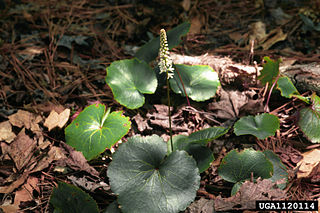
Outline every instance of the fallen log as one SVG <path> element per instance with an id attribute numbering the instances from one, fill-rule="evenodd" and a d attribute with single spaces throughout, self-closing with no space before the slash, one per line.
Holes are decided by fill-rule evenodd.
<path id="1" fill-rule="evenodd" d="M 222 86 L 227 86 L 229 85 L 234 86 L 239 89 L 257 85 L 257 77 L 262 69 L 262 67 L 241 64 L 233 61 L 227 57 L 223 57 L 205 54 L 200 56 L 189 56 L 171 53 L 173 63 L 177 64 L 200 65 L 208 65 L 214 69 L 218 73 Z M 320 63 L 309 63 L 311 64 L 297 65 L 280 65 L 280 73 L 288 77 L 289 77 L 300 93 L 308 91 L 313 91 L 320 95 Z"/>

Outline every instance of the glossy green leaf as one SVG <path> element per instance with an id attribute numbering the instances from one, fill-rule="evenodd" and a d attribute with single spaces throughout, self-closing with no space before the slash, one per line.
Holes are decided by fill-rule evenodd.
<path id="1" fill-rule="evenodd" d="M 273 171 L 273 166 L 271 162 L 267 160 L 265 156 L 262 152 L 254 150 L 250 148 L 251 149 L 246 149 L 240 152 L 233 150 L 228 153 L 223 159 L 218 169 L 218 174 L 225 180 L 236 184 L 236 188 L 232 190 L 232 193 L 236 193 L 237 189 L 240 189 L 241 183 L 248 179 L 250 179 L 252 174 L 254 179 L 259 177 L 264 178 L 271 178 Z"/>
<path id="2" fill-rule="evenodd" d="M 129 60 L 129 59 L 117 61 L 113 62 L 107 69 L 106 83 L 110 86 L 116 101 L 130 109 L 135 109 L 140 107 L 144 104 L 145 100 L 144 94 L 153 94 L 157 87 L 157 79 L 155 73 L 150 66 L 146 63 L 135 58 Z"/>
<path id="3" fill-rule="evenodd" d="M 104 105 L 100 104 L 94 104 L 85 108 L 69 126 L 65 130 L 66 143 L 73 147 L 78 151 L 81 151 L 85 157 L 88 161 L 96 157 L 101 153 L 107 148 L 110 148 L 125 135 L 127 134 L 130 128 L 131 124 L 128 117 L 123 116 L 121 112 L 114 112 L 110 113 L 106 110 Z"/>
<path id="4" fill-rule="evenodd" d="M 280 77 L 277 82 L 277 87 L 280 91 L 282 96 L 287 98 L 291 98 L 294 95 L 299 95 L 299 93 L 296 88 L 293 84 L 291 80 L 287 77 Z"/>
<path id="5" fill-rule="evenodd" d="M 264 86 L 267 83 L 271 84 L 275 78 L 279 75 L 279 64 L 281 61 L 281 59 L 279 59 L 276 61 L 273 60 L 268 57 L 264 57 L 264 59 L 266 62 L 263 66 L 263 68 L 260 75 L 259 74 L 258 78 Z"/>
<path id="6" fill-rule="evenodd" d="M 320 98 L 315 94 L 314 93 L 311 97 L 311 101 L 312 103 L 311 107 L 305 108 L 299 111 L 299 118 L 298 125 L 306 137 L 313 143 L 320 143 Z"/>
<path id="7" fill-rule="evenodd" d="M 118 195 L 118 202 L 121 206 L 121 210 L 125 213 L 129 212 L 134 213 L 146 212 L 151 213 L 173 213 L 183 211 L 194 199 L 200 184 L 200 180 L 199 171 L 193 158 L 184 151 L 175 151 L 166 157 L 167 150 L 167 146 L 163 139 L 156 135 L 144 137 L 137 136 L 129 138 L 127 142 L 120 145 L 118 149 L 113 156 L 113 159 L 108 168 L 108 175 L 112 191 Z"/>
<path id="8" fill-rule="evenodd" d="M 52 192 L 50 199 L 50 203 L 52 204 L 54 208 L 54 212 L 61 213 L 99 213 L 98 207 L 96 203 L 93 199 L 93 198 L 76 186 L 61 182 L 59 182 L 57 188 L 55 187 Z"/>
<path id="9" fill-rule="evenodd" d="M 185 95 L 184 91 L 179 75 L 180 74 L 183 83 L 188 97 L 195 101 L 204 101 L 209 99 L 215 96 L 217 90 L 220 85 L 218 74 L 209 66 L 205 65 L 188 65 L 179 64 L 175 65 L 176 70 L 174 72 L 174 77 L 170 81 L 170 85 L 172 89 L 175 93 Z"/>
<path id="10" fill-rule="evenodd" d="M 236 122 L 234 126 L 234 132 L 237 136 L 242 135 L 250 134 L 255 136 L 260 139 L 264 139 L 275 134 L 276 130 L 278 130 L 280 126 L 280 123 L 278 117 L 274 115 L 266 113 L 264 113 L 259 115 L 253 116 L 247 116 L 243 117 Z"/>
<path id="11" fill-rule="evenodd" d="M 281 161 L 281 160 L 273 151 L 269 150 L 267 150 L 263 151 L 263 152 L 268 160 L 273 164 L 273 176 L 270 178 L 268 178 L 274 182 L 281 181 L 281 183 L 276 185 L 281 189 L 283 189 L 285 188 L 288 181 L 288 174 L 287 170 L 285 166 Z"/>
<path id="12" fill-rule="evenodd" d="M 148 63 L 155 59 L 158 55 L 159 50 L 160 46 L 160 37 L 158 36 L 147 43 L 140 48 L 137 52 L 135 56 L 135 57 Z M 190 26 L 190 22 L 185 22 L 170 30 L 167 32 L 167 36 L 169 49 L 171 49 L 174 47 L 178 46 L 181 41 L 181 37 L 187 34 L 189 30 Z"/>

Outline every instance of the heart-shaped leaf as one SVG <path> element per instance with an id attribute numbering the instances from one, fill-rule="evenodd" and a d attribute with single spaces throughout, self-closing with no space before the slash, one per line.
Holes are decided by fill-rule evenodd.
<path id="1" fill-rule="evenodd" d="M 241 183 L 248 179 L 250 179 L 252 174 L 255 179 L 259 177 L 266 178 L 271 178 L 273 171 L 273 167 L 272 163 L 268 160 L 262 152 L 254 150 L 250 148 L 251 149 L 246 149 L 240 152 L 233 150 L 228 153 L 223 159 L 218 169 L 218 174 L 225 180 L 229 182 L 235 183 L 235 188 L 240 188 Z M 232 189 L 232 193 L 236 193 L 236 189 Z"/>
<path id="2" fill-rule="evenodd" d="M 123 116 L 121 112 L 113 112 L 110 114 L 106 110 L 104 105 L 100 104 L 94 104 L 85 108 L 69 126 L 65 129 L 66 143 L 73 147 L 78 151 L 81 151 L 85 157 L 88 161 L 96 157 L 101 153 L 107 148 L 110 148 L 126 134 L 127 134 L 130 128 L 131 124 L 128 117 Z"/>
<path id="3" fill-rule="evenodd" d="M 130 109 L 135 109 L 140 107 L 144 104 L 145 100 L 144 94 L 153 94 L 157 87 L 157 79 L 155 73 L 150 66 L 146 63 L 135 58 L 133 59 L 129 59 L 117 61 L 113 62 L 107 69 L 106 83 L 110 86 L 116 101 Z"/>
<path id="4" fill-rule="evenodd" d="M 299 111 L 299 118 L 298 125 L 308 139 L 313 143 L 320 143 L 320 99 L 316 94 L 312 94 L 314 95 L 311 95 L 311 100 L 312 104 L 310 108 L 305 108 Z"/>
<path id="5" fill-rule="evenodd" d="M 113 156 L 113 159 L 108 168 L 108 175 L 112 191 L 118 195 L 118 202 L 121 206 L 121 210 L 125 213 L 127 212 L 134 213 L 146 212 L 151 213 L 171 213 L 182 211 L 195 199 L 196 192 L 199 187 L 200 181 L 199 171 L 193 158 L 184 151 L 175 151 L 166 157 L 167 150 L 167 146 L 163 139 L 156 135 L 144 137 L 137 136 L 129 138 L 127 142 L 120 145 L 118 149 Z"/>
<path id="6" fill-rule="evenodd" d="M 222 127 L 210 127 L 212 128 L 207 128 L 193 133 L 188 136 L 182 135 L 177 135 L 173 137 L 173 146 L 174 150 L 183 150 L 187 152 L 196 160 L 200 173 L 208 169 L 211 163 L 214 159 L 213 153 L 210 149 L 206 147 L 207 143 L 227 133 L 230 128 Z M 167 144 L 168 148 L 168 152 L 171 152 L 171 144 L 169 141 Z"/>
<path id="7" fill-rule="evenodd" d="M 278 117 L 274 115 L 266 113 L 264 113 L 259 115 L 253 116 L 247 116 L 243 117 L 236 122 L 234 126 L 234 132 L 237 136 L 242 135 L 250 134 L 255 136 L 260 139 L 264 139 L 275 134 L 276 130 L 278 130 L 280 126 L 280 123 Z"/>
<path id="8" fill-rule="evenodd" d="M 97 213 L 99 212 L 98 207 L 96 203 L 93 199 L 93 198 L 76 186 L 61 182 L 59 182 L 58 187 L 53 189 L 50 199 L 50 203 L 52 204 L 54 208 L 54 212 L 61 213 L 69 213 L 73 212 L 82 213 Z"/>
<path id="9" fill-rule="evenodd" d="M 267 83 L 271 84 L 275 78 L 279 75 L 279 64 L 281 61 L 281 59 L 279 59 L 276 61 L 273 60 L 268 57 L 264 57 L 264 59 L 266 62 L 263 66 L 263 70 L 262 68 L 261 73 L 258 77 L 258 78 L 264 86 Z"/>
<path id="10" fill-rule="evenodd" d="M 184 88 L 183 90 L 183 85 L 185 89 L 187 94 L 192 100 L 197 101 L 204 101 L 209 99 L 215 96 L 217 90 L 220 85 L 218 75 L 210 66 L 204 65 L 188 65 L 178 64 L 174 66 L 176 69 L 174 72 L 174 77 L 170 81 L 170 85 L 172 89 L 175 93 L 185 95 Z M 183 84 L 180 84 L 182 79 Z"/>
<path id="11" fill-rule="evenodd" d="M 280 77 L 277 82 L 277 87 L 281 92 L 281 94 L 283 97 L 290 98 L 294 95 L 299 95 L 299 93 L 296 88 L 293 84 L 291 80 L 287 77 Z"/>
<path id="12" fill-rule="evenodd" d="M 158 55 L 159 50 L 160 46 L 160 36 L 158 36 L 147 43 L 140 48 L 137 52 L 135 56 L 135 57 L 148 63 L 155 59 Z M 167 32 L 168 44 L 169 49 L 171 49 L 174 47 L 178 46 L 181 41 L 181 37 L 187 34 L 189 30 L 190 26 L 190 22 L 185 22 L 170 30 Z"/>
<path id="13" fill-rule="evenodd" d="M 273 164 L 273 176 L 270 178 L 268 178 L 274 182 L 280 181 L 281 183 L 276 185 L 281 189 L 284 189 L 286 186 L 288 179 L 288 174 L 287 170 L 285 166 L 281 161 L 280 159 L 273 151 L 269 150 L 267 150 L 263 151 L 263 152 L 268 160 Z"/>

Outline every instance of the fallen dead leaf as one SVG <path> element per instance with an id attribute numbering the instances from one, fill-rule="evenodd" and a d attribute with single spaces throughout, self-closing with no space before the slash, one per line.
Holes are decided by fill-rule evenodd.
<path id="1" fill-rule="evenodd" d="M 20 187 L 20 185 L 22 185 L 28 177 L 29 173 L 28 172 L 24 172 L 20 177 L 9 185 L 7 186 L 1 186 L 0 189 L 0 193 L 4 193 L 5 194 L 13 192 L 16 188 Z"/>
<path id="2" fill-rule="evenodd" d="M 282 41 L 286 39 L 287 37 L 287 33 L 283 33 L 282 29 L 281 28 L 277 28 L 277 29 L 271 31 L 268 35 L 268 39 L 262 44 L 261 43 L 261 48 L 262 46 L 263 50 L 267 50 L 276 43 L 280 41 Z"/>
<path id="3" fill-rule="evenodd" d="M 12 115 L 8 116 L 10 123 L 14 126 L 16 126 L 20 128 L 24 127 L 31 130 L 37 134 L 37 133 L 41 132 L 40 128 L 38 124 L 42 120 L 41 116 L 38 116 L 34 114 L 27 111 L 22 110 L 18 110 L 18 112 Z"/>
<path id="4" fill-rule="evenodd" d="M 2 144 L 2 150 L 10 156 L 14 162 L 18 170 L 21 171 L 23 167 L 25 167 L 30 161 L 33 156 L 33 152 L 37 145 L 36 141 L 27 136 L 24 131 L 21 131 L 15 139 L 10 145 Z"/>
<path id="5" fill-rule="evenodd" d="M 276 187 L 276 183 L 274 183 L 270 180 L 266 179 L 262 180 L 259 178 L 256 183 L 251 182 L 247 181 L 243 183 L 236 195 L 228 198 L 223 198 L 219 195 L 215 200 L 215 210 L 218 211 L 241 210 L 256 209 L 255 204 L 256 200 L 280 200 L 286 198 L 286 192 Z"/>
<path id="6" fill-rule="evenodd" d="M 21 202 L 30 201 L 34 200 L 33 193 L 34 189 L 35 190 L 39 193 L 40 193 L 40 190 L 37 184 L 38 184 L 38 178 L 30 176 L 27 180 L 25 184 L 22 186 L 20 190 L 16 191 L 14 201 L 14 205 L 19 206 Z"/>
<path id="7" fill-rule="evenodd" d="M 65 109 L 64 111 L 59 114 L 55 111 L 53 110 L 45 121 L 44 126 L 46 126 L 50 132 L 53 128 L 57 127 L 62 128 L 67 122 L 69 118 L 70 114 L 70 109 Z"/>
<path id="8" fill-rule="evenodd" d="M 214 202 L 215 201 L 206 199 L 202 197 L 200 199 L 194 202 L 187 208 L 186 213 L 211 213 L 215 212 L 214 209 Z"/>
<path id="9" fill-rule="evenodd" d="M 63 151 L 60 147 L 52 146 L 47 155 L 38 162 L 36 166 L 32 171 L 33 172 L 41 171 L 49 166 L 53 161 L 64 160 L 67 158 L 63 152 Z"/>
<path id="10" fill-rule="evenodd" d="M 81 178 L 74 176 L 68 176 L 68 179 L 72 181 L 73 184 L 81 187 L 91 192 L 92 192 L 98 188 L 102 188 L 106 191 L 110 191 L 110 186 L 104 182 L 99 182 L 97 183 L 85 177 L 79 177 Z"/>
<path id="11" fill-rule="evenodd" d="M 4 140 L 8 143 L 12 142 L 16 136 L 12 131 L 12 127 L 9 121 L 5 121 L 0 123 L 0 141 Z"/>
<path id="12" fill-rule="evenodd" d="M 320 161 L 320 149 L 313 149 L 313 150 L 306 152 L 302 154 L 303 158 L 299 163 L 298 163 L 296 168 L 300 168 L 299 169 L 297 173 L 297 178 L 301 178 L 308 177 L 313 170 L 315 168 L 316 168 Z"/>
<path id="13" fill-rule="evenodd" d="M 90 166 L 85 158 L 81 152 L 74 150 L 74 148 L 73 148 L 67 144 L 63 143 L 61 143 L 66 152 L 65 155 L 69 154 L 69 157 L 68 155 L 67 159 L 62 158 L 54 163 L 58 166 L 64 167 L 67 166 L 76 171 L 85 171 L 92 175 L 92 176 L 99 177 L 99 172 L 95 170 L 92 166 Z"/>

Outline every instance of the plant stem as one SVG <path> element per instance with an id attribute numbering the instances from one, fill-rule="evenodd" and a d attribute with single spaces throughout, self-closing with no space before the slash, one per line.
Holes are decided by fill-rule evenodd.
<path id="1" fill-rule="evenodd" d="M 174 151 L 173 148 L 172 134 L 171 119 L 171 112 L 170 107 L 171 109 L 170 94 L 170 89 L 169 80 L 168 69 L 166 73 L 167 75 L 167 79 L 166 77 L 167 85 L 167 90 L 168 106 L 168 110 L 169 122 L 169 126 L 170 142 L 171 149 L 172 153 Z"/>
<path id="2" fill-rule="evenodd" d="M 177 69 L 175 69 L 178 75 L 183 88 L 187 101 L 188 106 L 191 106 L 190 103 L 186 90 L 184 86 L 184 84 L 182 80 L 181 76 Z"/>
<path id="3" fill-rule="evenodd" d="M 272 92 L 274 87 L 276 84 L 280 76 L 281 75 L 278 75 L 275 80 L 273 84 L 270 89 L 266 103 L 264 110 L 266 112 L 267 111 L 269 102 L 271 95 Z"/>

